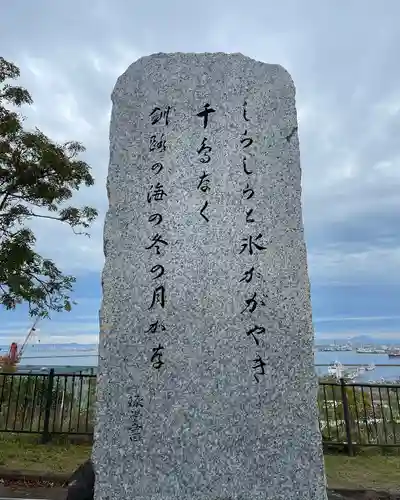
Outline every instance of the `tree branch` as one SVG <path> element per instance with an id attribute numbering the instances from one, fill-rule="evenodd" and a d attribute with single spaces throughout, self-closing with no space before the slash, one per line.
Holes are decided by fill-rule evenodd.
<path id="1" fill-rule="evenodd" d="M 46 215 L 42 215 L 31 212 L 29 215 L 30 216 L 41 218 L 51 219 L 56 220 L 63 222 L 65 222 L 65 221 L 58 217 Z"/>
<path id="2" fill-rule="evenodd" d="M 6 192 L 0 204 L 0 212 L 4 207 L 4 206 L 7 200 L 10 195 L 10 193 L 8 192 Z"/>
<path id="3" fill-rule="evenodd" d="M 90 239 L 90 235 L 89 233 L 76 231 L 74 227 L 67 223 L 69 222 L 59 217 L 44 215 L 42 215 L 36 214 L 32 212 L 29 216 L 33 216 L 34 217 L 50 219 L 60 221 L 65 223 L 69 225 L 70 225 L 71 228 L 74 234 L 79 235 L 85 235 L 89 237 Z M 0 215 L 1 217 L 1 213 Z"/>
<path id="4" fill-rule="evenodd" d="M 50 285 L 46 282 L 37 277 L 36 275 L 30 272 L 25 270 L 24 273 L 31 278 L 37 281 L 40 285 L 44 287 L 48 294 L 52 294 L 53 292 L 52 287 L 49 288 Z"/>

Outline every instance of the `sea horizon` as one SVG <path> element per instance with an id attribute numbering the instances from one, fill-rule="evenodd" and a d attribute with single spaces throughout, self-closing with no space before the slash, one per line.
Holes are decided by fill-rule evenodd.
<path id="1" fill-rule="evenodd" d="M 375 338 L 370 335 L 364 335 L 360 334 L 353 337 L 339 338 L 341 337 L 324 338 L 317 335 L 314 336 L 314 347 L 333 345 L 341 345 L 352 344 L 355 348 L 364 345 L 371 345 L 375 346 L 386 345 L 396 345 L 400 346 L 400 338 Z M 41 342 L 40 339 L 27 344 L 26 348 L 31 347 L 42 348 L 55 347 L 59 348 L 84 347 L 99 347 L 99 341 L 93 342 L 78 342 L 74 341 L 66 342 Z M 5 350 L 9 350 L 11 344 L 1 343 L 0 346 L 0 354 Z M 24 342 L 16 340 L 16 341 L 19 346 Z"/>
<path id="2" fill-rule="evenodd" d="M 28 344 L 25 349 L 18 365 L 18 371 L 47 373 L 52 368 L 58 373 L 95 373 L 98 367 L 99 353 L 99 343 L 86 344 L 71 342 L 60 344 Z M 328 367 L 337 361 L 347 367 L 355 366 L 374 367 L 356 378 L 356 382 L 370 382 L 386 380 L 391 382 L 400 381 L 400 358 L 389 358 L 388 354 L 370 353 L 357 353 L 355 349 L 348 351 L 320 351 L 314 347 L 314 363 L 317 375 L 322 375 L 328 373 Z M 0 350 L 0 356 L 7 354 L 9 346 L 1 345 Z"/>

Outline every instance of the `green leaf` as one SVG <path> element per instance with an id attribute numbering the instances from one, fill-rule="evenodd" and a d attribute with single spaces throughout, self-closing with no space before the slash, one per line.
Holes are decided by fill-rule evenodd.
<path id="1" fill-rule="evenodd" d="M 51 311 L 71 311 L 73 302 L 70 297 L 76 277 L 63 274 L 52 260 L 44 258 L 35 251 L 36 237 L 27 224 L 30 219 L 37 218 L 46 224 L 46 219 L 56 220 L 61 224 L 68 224 L 76 234 L 89 234 L 78 230 L 89 228 L 98 215 L 97 209 L 90 207 L 65 207 L 65 203 L 83 186 L 92 186 L 94 182 L 89 165 L 77 157 L 86 150 L 83 145 L 75 141 L 69 141 L 63 144 L 57 144 L 38 129 L 26 131 L 23 127 L 24 118 L 14 111 L 10 111 L 10 106 L 19 106 L 33 102 L 29 92 L 24 88 L 5 83 L 6 80 L 19 78 L 20 72 L 16 65 L 0 57 L 0 303 L 4 308 L 11 310 L 24 303 L 28 303 L 30 316 L 48 317 Z"/>

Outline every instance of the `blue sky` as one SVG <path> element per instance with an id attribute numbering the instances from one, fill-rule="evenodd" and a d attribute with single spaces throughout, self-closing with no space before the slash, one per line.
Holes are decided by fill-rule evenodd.
<path id="1" fill-rule="evenodd" d="M 85 159 L 92 165 L 96 186 L 76 194 L 76 205 L 90 204 L 98 208 L 101 216 L 92 229 L 90 239 L 76 236 L 66 227 L 44 220 L 34 222 L 38 250 L 52 259 L 66 272 L 78 276 L 74 297 L 79 303 L 71 313 L 65 313 L 41 324 L 39 335 L 42 342 L 97 341 L 100 298 L 100 275 L 103 263 L 102 229 L 107 203 L 105 184 L 108 159 L 108 130 L 111 105 L 110 94 L 117 78 L 135 59 L 156 52 L 198 52 L 213 51 L 238 52 L 265 62 L 281 64 L 290 72 L 296 84 L 303 183 L 303 213 L 307 244 L 315 329 L 318 337 L 345 337 L 365 333 L 377 337 L 400 338 L 400 247 L 399 224 L 400 202 L 400 70 L 397 63 L 400 34 L 397 23 L 400 13 L 400 4 L 395 0 L 388 0 L 384 3 L 354 0 L 350 2 L 288 1 L 282 6 L 263 0 L 255 0 L 250 8 L 237 0 L 204 1 L 197 7 L 183 0 L 151 3 L 103 0 L 59 2 L 43 0 L 39 3 L 18 0 L 3 7 L 0 23 L 0 42 L 3 57 L 16 63 L 22 69 L 20 83 L 29 89 L 35 104 L 23 110 L 28 126 L 37 126 L 55 140 L 80 140 L 86 147 Z M 23 306 L 14 312 L 0 311 L 0 344 L 22 339 L 31 323 Z"/>

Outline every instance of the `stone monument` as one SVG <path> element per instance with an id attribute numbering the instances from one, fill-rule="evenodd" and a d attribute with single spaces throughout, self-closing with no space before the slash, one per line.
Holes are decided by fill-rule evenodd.
<path id="1" fill-rule="evenodd" d="M 119 78 L 113 92 L 110 137 L 110 159 L 107 185 L 109 204 L 104 233 L 103 299 L 102 303 L 96 427 L 93 459 L 96 475 L 95 500 L 214 500 L 218 499 L 265 500 L 326 500 L 321 438 L 317 418 L 317 380 L 314 372 L 312 320 L 301 207 L 301 178 L 294 84 L 283 67 L 258 62 L 239 54 L 158 54 L 140 58 Z"/>

